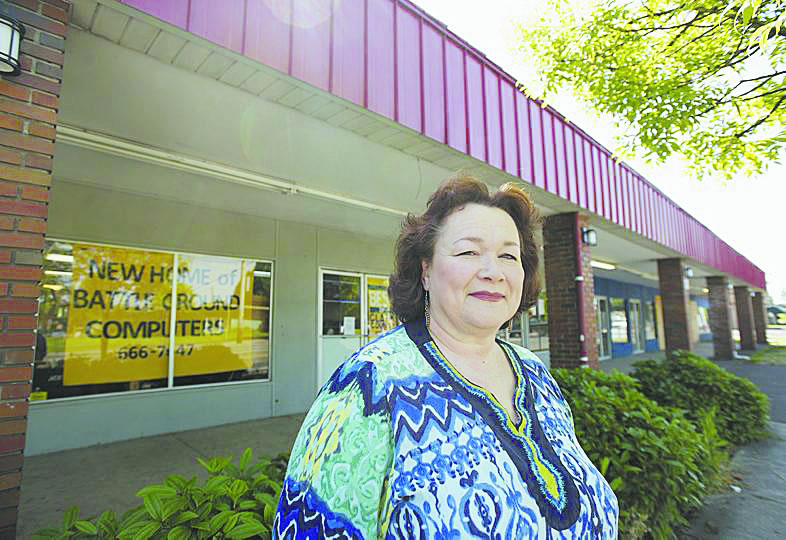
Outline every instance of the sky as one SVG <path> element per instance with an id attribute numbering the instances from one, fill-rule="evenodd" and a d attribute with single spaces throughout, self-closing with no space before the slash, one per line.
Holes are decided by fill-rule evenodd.
<path id="1" fill-rule="evenodd" d="M 765 272 L 768 292 L 776 303 L 786 303 L 786 195 L 786 165 L 773 165 L 763 176 L 735 178 L 726 184 L 713 180 L 696 180 L 678 158 L 671 159 L 665 164 L 648 163 L 641 157 L 624 160 L 674 201 Z M 533 80 L 534 67 L 517 48 L 515 23 L 524 22 L 548 7 L 545 0 L 413 0 L 416 4 L 448 26 L 450 30 L 464 39 L 513 76 L 524 83 Z M 616 130 L 610 121 L 585 108 L 569 94 L 562 94 L 550 99 L 549 104 L 613 152 L 619 147 L 615 140 Z"/>

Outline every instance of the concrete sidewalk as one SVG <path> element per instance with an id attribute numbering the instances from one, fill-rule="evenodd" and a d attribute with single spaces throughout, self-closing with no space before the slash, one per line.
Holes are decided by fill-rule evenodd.
<path id="1" fill-rule="evenodd" d="M 93 517 L 110 508 L 119 515 L 142 502 L 134 494 L 145 485 L 162 482 L 169 474 L 180 474 L 188 478 L 195 476 L 206 478 L 206 474 L 196 461 L 197 457 L 205 458 L 234 455 L 237 459 L 246 447 L 252 448 L 255 457 L 276 455 L 290 450 L 305 415 L 293 415 L 144 438 L 129 441 L 53 453 L 26 458 L 24 465 L 17 538 L 29 539 L 35 531 L 45 527 L 61 526 L 64 513 L 70 505 L 79 507 L 83 517 Z"/>
<path id="2" fill-rule="evenodd" d="M 92 517 L 110 508 L 119 515 L 140 503 L 135 493 L 145 485 L 161 482 L 170 474 L 205 477 L 203 470 L 196 462 L 196 457 L 237 456 L 247 447 L 251 447 L 255 456 L 272 456 L 290 449 L 305 415 L 293 415 L 158 436 L 25 458 L 17 537 L 31 538 L 33 532 L 41 528 L 60 525 L 65 509 L 73 505 L 78 506 L 83 517 Z M 772 439 L 741 448 L 734 457 L 732 468 L 740 479 L 741 493 L 725 493 L 709 498 L 701 513 L 694 519 L 687 538 L 764 539 L 786 537 L 786 527 L 780 514 L 786 506 L 786 389 L 786 367 L 754 366 L 740 362 L 722 361 L 718 364 L 749 378 L 767 393 L 779 394 L 770 396 L 773 406 Z M 663 355 L 663 353 L 648 353 L 626 358 L 604 361 L 600 367 L 605 371 L 618 370 L 629 374 L 636 359 Z M 700 344 L 698 354 L 712 357 L 712 344 Z"/>

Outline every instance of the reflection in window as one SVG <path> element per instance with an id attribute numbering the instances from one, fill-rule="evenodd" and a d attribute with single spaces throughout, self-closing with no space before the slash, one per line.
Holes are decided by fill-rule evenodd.
<path id="1" fill-rule="evenodd" d="M 174 253 L 51 241 L 47 241 L 44 250 L 44 275 L 40 300 L 39 333 L 41 338 L 37 347 L 31 399 L 38 400 L 168 387 L 170 352 L 175 362 L 176 385 L 267 378 L 269 361 L 270 291 L 271 264 L 246 260 L 184 255 L 179 257 L 192 272 L 182 279 L 173 296 Z M 226 345 L 230 325 L 234 330 L 230 350 L 234 353 L 246 351 L 243 361 L 227 367 L 222 356 L 210 353 L 211 347 Z M 194 290 L 212 273 L 219 277 L 222 288 Z M 177 315 L 174 324 L 171 318 L 173 304 Z M 200 362 L 177 362 L 189 357 Z M 229 283 L 232 274 L 238 283 Z"/>
<path id="2" fill-rule="evenodd" d="M 361 317 L 360 276 L 323 273 L 323 302 L 322 335 L 345 335 L 360 334 Z"/>
<path id="3" fill-rule="evenodd" d="M 708 308 L 702 306 L 698 306 L 697 310 L 697 314 L 698 330 L 700 334 L 706 334 L 711 332 L 709 321 L 709 313 Z"/>
<path id="4" fill-rule="evenodd" d="M 175 371 L 174 386 L 215 383 L 267 378 L 268 374 L 271 264 L 237 259 L 227 259 L 196 255 L 183 255 L 179 257 L 177 320 L 179 325 L 185 323 L 184 331 L 176 332 L 174 354 Z"/>
<path id="5" fill-rule="evenodd" d="M 611 298 L 610 301 L 611 338 L 613 343 L 628 343 L 628 323 L 625 305 L 625 300 L 621 298 Z"/>
<path id="6" fill-rule="evenodd" d="M 645 310 L 645 338 L 648 340 L 652 340 L 657 339 L 655 319 L 655 306 L 654 302 L 646 302 L 644 312 Z"/>
<path id="7" fill-rule="evenodd" d="M 529 333 L 528 337 L 529 349 L 533 351 L 537 351 L 548 350 L 549 346 L 547 311 L 547 299 L 545 291 L 542 291 L 539 296 L 536 302 L 529 310 Z"/>

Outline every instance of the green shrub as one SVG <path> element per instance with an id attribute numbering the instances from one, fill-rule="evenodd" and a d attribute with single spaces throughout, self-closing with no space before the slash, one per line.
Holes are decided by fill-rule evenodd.
<path id="1" fill-rule="evenodd" d="M 650 359 L 636 362 L 632 376 L 639 381 L 641 392 L 662 405 L 684 409 L 688 418 L 696 422 L 704 410 L 714 407 L 717 411 L 715 421 L 720 436 L 735 445 L 739 445 L 763 438 L 766 434 L 766 421 L 769 409 L 769 401 L 766 395 L 759 391 L 753 383 L 730 373 L 704 358 L 685 351 L 676 351 L 664 360 L 659 361 Z"/>
<path id="2" fill-rule="evenodd" d="M 639 392 L 633 379 L 621 374 L 608 375 L 596 370 L 556 369 L 551 370 L 572 410 L 577 437 L 588 456 L 600 469 L 616 493 L 620 506 L 620 538 L 640 538 L 645 536 L 668 538 L 676 525 L 687 523 L 686 515 L 701 505 L 701 498 L 706 495 L 719 477 L 726 457 L 721 448 L 724 443 L 715 432 L 711 410 L 701 415 L 702 431 L 698 432 L 680 409 L 662 407 Z"/>
<path id="3" fill-rule="evenodd" d="M 33 538 L 112 539 L 164 539 L 173 540 L 218 538 L 235 539 L 254 537 L 270 538 L 274 516 L 289 456 L 283 454 L 271 460 L 263 458 L 253 465 L 249 465 L 252 457 L 251 449 L 246 448 L 236 466 L 231 458 L 196 459 L 208 473 L 208 479 L 201 485 L 194 476 L 190 481 L 179 475 L 170 475 L 164 483 L 145 487 L 136 494 L 143 499 L 143 504 L 128 511 L 118 520 L 114 512 L 108 510 L 93 520 L 79 520 L 79 509 L 73 506 L 66 512 L 62 529 L 50 528 L 37 531 Z"/>

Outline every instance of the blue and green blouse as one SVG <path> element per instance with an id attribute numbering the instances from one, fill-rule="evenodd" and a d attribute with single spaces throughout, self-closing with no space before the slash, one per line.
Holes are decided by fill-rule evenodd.
<path id="1" fill-rule="evenodd" d="M 491 394 L 464 378 L 441 353 L 421 320 L 395 329 L 353 354 L 323 386 L 305 419 L 293 447 L 274 523 L 274 538 L 515 539 L 604 539 L 617 537 L 618 505 L 615 494 L 576 441 L 571 411 L 555 382 L 537 356 L 525 349 L 499 340 L 516 376 L 514 402 L 520 421 L 514 421 Z"/>

